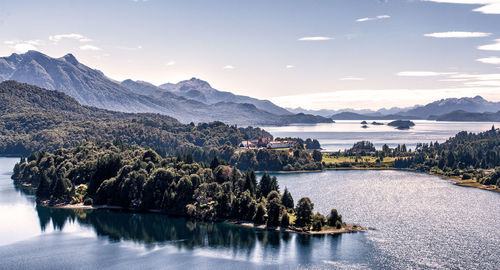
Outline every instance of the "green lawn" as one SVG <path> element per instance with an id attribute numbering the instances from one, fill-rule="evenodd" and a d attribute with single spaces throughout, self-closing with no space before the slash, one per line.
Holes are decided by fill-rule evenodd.
<path id="1" fill-rule="evenodd" d="M 335 156 L 323 155 L 323 161 L 327 164 L 341 164 L 346 162 L 351 163 L 356 163 L 356 157 L 347 157 L 341 156 L 337 157 Z M 376 163 L 377 158 L 376 157 L 368 156 L 361 156 L 360 158 L 359 156 L 357 163 Z M 389 157 L 385 157 L 382 162 L 383 163 L 392 163 L 395 159 L 396 158 Z"/>

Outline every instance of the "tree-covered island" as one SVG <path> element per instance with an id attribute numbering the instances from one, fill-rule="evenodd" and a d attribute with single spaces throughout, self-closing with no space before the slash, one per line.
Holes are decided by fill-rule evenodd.
<path id="1" fill-rule="evenodd" d="M 322 233 L 329 234 L 360 231 L 364 228 L 342 222 L 342 217 L 334 208 L 326 217 L 319 213 L 313 213 L 314 205 L 309 198 L 302 198 L 296 202 L 286 187 L 281 193 L 277 178 L 264 172 L 259 182 L 254 171 L 250 169 L 243 173 L 236 168 L 226 165 L 221 165 L 216 158 L 208 165 L 194 162 L 190 154 L 175 157 L 163 158 L 153 150 L 116 142 L 114 143 L 104 142 L 102 143 L 86 143 L 76 147 L 59 149 L 53 152 L 35 152 L 15 165 L 13 178 L 17 184 L 36 189 L 36 201 L 41 205 L 60 207 L 79 207 L 90 206 L 106 208 L 117 208 L 135 211 L 153 211 L 201 220 L 226 221 L 251 227 L 307 233 Z"/>

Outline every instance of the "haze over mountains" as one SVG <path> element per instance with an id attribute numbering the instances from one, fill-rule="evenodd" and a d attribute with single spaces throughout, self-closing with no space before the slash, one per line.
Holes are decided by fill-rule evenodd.
<path id="1" fill-rule="evenodd" d="M 215 90 L 206 82 L 195 78 L 175 84 L 165 84 L 160 87 L 145 82 L 128 80 L 118 83 L 105 76 L 101 71 L 93 69 L 79 62 L 71 53 L 59 58 L 53 58 L 36 51 L 29 51 L 24 54 L 13 54 L 8 57 L 0 58 L 0 81 L 11 80 L 27 83 L 48 89 L 61 91 L 74 98 L 81 104 L 112 110 L 126 112 L 144 112 L 159 113 L 171 116 L 185 123 L 219 121 L 231 124 L 248 125 L 281 125 L 295 123 L 307 123 L 332 122 L 331 119 L 319 116 L 300 114 L 294 114 L 268 101 Z"/>
<path id="2" fill-rule="evenodd" d="M 286 108 L 293 113 L 303 113 L 314 114 L 332 118 L 334 120 L 386 120 L 402 118 L 413 119 L 428 119 L 432 120 L 441 119 L 439 116 L 452 113 L 458 111 L 474 113 L 494 113 L 500 111 L 500 102 L 495 102 L 487 101 L 479 95 L 474 97 L 452 98 L 443 99 L 429 103 L 425 105 L 417 105 L 406 108 L 402 108 L 396 107 L 388 109 L 371 110 L 365 109 L 358 110 L 349 108 L 337 110 L 308 110 L 301 108 Z M 451 117 L 457 119 L 452 121 L 460 121 L 457 117 Z M 449 115 L 446 118 L 451 119 Z"/>
<path id="3" fill-rule="evenodd" d="M 441 120 L 447 119 L 449 121 L 466 121 L 469 117 L 481 122 L 479 114 L 486 113 L 484 121 L 491 119 L 491 115 L 487 117 L 488 113 L 494 113 L 500 111 L 500 102 L 490 102 L 479 96 L 474 97 L 452 98 L 443 99 L 424 105 L 416 106 L 409 108 L 396 108 L 379 110 L 375 112 L 371 111 L 359 111 L 347 109 L 348 110 L 341 110 L 329 117 L 335 120 L 379 120 L 402 119 L 418 119 Z M 475 113 L 474 117 L 470 116 L 461 120 L 460 114 L 464 116 L 464 112 L 469 113 Z"/>

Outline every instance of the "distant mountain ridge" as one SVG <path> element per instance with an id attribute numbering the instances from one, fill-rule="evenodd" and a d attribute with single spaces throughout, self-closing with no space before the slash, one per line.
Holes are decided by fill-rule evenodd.
<path id="1" fill-rule="evenodd" d="M 355 110 L 347 109 L 329 116 L 334 120 L 380 120 L 403 119 L 423 119 L 436 120 L 449 119 L 445 121 L 461 121 L 460 116 L 465 117 L 462 121 L 469 121 L 473 118 L 482 119 L 492 119 L 497 111 L 500 111 L 500 102 L 494 102 L 488 101 L 479 95 L 474 97 L 452 98 L 443 99 L 429 103 L 425 105 L 415 106 L 407 110 L 402 110 L 396 113 L 381 113 L 384 112 L 389 112 L 394 110 L 388 110 L 382 109 L 372 113 L 360 113 L 366 110 Z"/>
<path id="2" fill-rule="evenodd" d="M 312 121 L 306 123 L 332 122 L 332 119 L 316 116 L 294 115 L 268 101 L 235 95 L 231 93 L 215 90 L 206 82 L 196 79 L 185 81 L 178 84 L 163 85 L 164 89 L 145 82 L 128 80 L 118 83 L 108 78 L 100 71 L 91 68 L 81 63 L 71 54 L 58 58 L 53 58 L 36 51 L 29 51 L 24 54 L 13 54 L 7 57 L 0 58 L 0 81 L 13 80 L 30 84 L 52 90 L 59 90 L 74 98 L 81 104 L 115 111 L 130 112 L 161 113 L 175 118 L 183 123 L 221 121 L 229 124 L 248 125 L 282 125 Z M 196 91 L 200 92 L 199 97 L 195 96 Z M 184 93 L 179 96 L 175 93 Z M 202 102 L 203 97 L 207 103 Z M 193 95 L 190 99 L 189 95 Z"/>
<path id="3" fill-rule="evenodd" d="M 373 115 L 367 115 L 350 112 L 340 112 L 342 113 L 335 114 L 329 117 L 333 120 L 385 120 L 406 119 L 412 119 L 410 120 L 423 119 L 415 116 L 409 116 L 405 115 L 395 114 L 382 115 L 382 114 L 377 115 L 371 114 Z"/>
<path id="4" fill-rule="evenodd" d="M 192 78 L 189 80 L 182 81 L 176 84 L 169 83 L 160 85 L 159 88 L 164 89 L 180 96 L 209 104 L 213 104 L 221 102 L 247 103 L 255 105 L 259 109 L 278 115 L 291 115 L 292 113 L 285 109 L 274 104 L 267 100 L 261 100 L 246 96 L 234 94 L 230 92 L 220 91 L 213 88 L 211 86 L 208 82 L 196 78 Z"/>
<path id="5" fill-rule="evenodd" d="M 297 108 L 285 108 L 289 111 L 293 113 L 302 113 L 318 115 L 328 117 L 338 114 L 343 113 L 353 113 L 361 115 L 374 116 L 382 116 L 390 114 L 398 114 L 407 110 L 414 108 L 414 107 L 403 108 L 395 107 L 387 109 L 388 108 L 383 108 L 378 110 L 362 109 L 357 109 L 347 108 L 335 110 L 324 109 L 316 110 L 310 110 L 299 107 Z"/>
<path id="6" fill-rule="evenodd" d="M 420 106 L 402 113 L 404 115 L 411 115 L 421 117 L 426 119 L 433 115 L 440 115 L 449 113 L 455 111 L 463 111 L 479 113 L 490 112 L 496 112 L 500 110 L 500 102 L 491 102 L 486 100 L 480 96 L 473 97 L 453 98 L 442 99 L 428 104 L 423 106 Z"/>
<path id="7" fill-rule="evenodd" d="M 435 117 L 435 120 L 440 121 L 454 121 L 477 122 L 500 122 L 500 111 L 494 113 L 492 112 L 476 113 L 478 112 L 468 112 L 461 110 L 457 110 L 459 111 L 455 111 Z"/>

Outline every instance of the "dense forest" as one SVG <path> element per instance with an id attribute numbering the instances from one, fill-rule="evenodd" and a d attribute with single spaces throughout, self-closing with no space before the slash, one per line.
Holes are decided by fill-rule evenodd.
<path id="1" fill-rule="evenodd" d="M 234 219 L 252 221 L 258 224 L 266 224 L 270 226 L 291 226 L 319 231 L 327 226 L 339 228 L 343 226 L 342 218 L 334 208 L 327 218 L 318 213 L 313 214 L 314 204 L 307 198 L 302 198 L 295 204 L 292 196 L 286 188 L 281 194 L 277 178 L 264 172 L 259 182 L 254 171 L 250 169 L 243 173 L 233 167 L 226 165 L 220 165 L 216 158 L 207 166 L 194 162 L 191 154 L 170 158 L 163 158 L 153 150 L 120 143 L 101 142 L 103 143 L 87 143 L 76 147 L 59 149 L 53 152 L 35 152 L 15 165 L 12 178 L 20 185 L 36 187 L 36 200 L 45 205 L 53 205 L 75 203 L 83 203 L 89 205 L 100 205 L 117 206 L 137 210 L 158 210 L 168 214 L 186 216 L 201 220 Z"/>
<path id="2" fill-rule="evenodd" d="M 418 144 L 415 150 L 412 154 L 407 154 L 403 157 L 396 159 L 393 165 L 397 168 L 410 168 L 428 172 L 434 172 L 445 175 L 460 177 L 465 180 L 472 179 L 483 184 L 500 186 L 500 170 L 496 167 L 500 167 L 500 130 L 493 128 L 488 131 L 475 134 L 463 131 L 443 143 Z"/>
<path id="3" fill-rule="evenodd" d="M 76 146 L 86 141 L 96 142 L 103 141 L 112 141 L 152 148 L 163 157 L 191 154 L 194 160 L 200 162 L 208 162 L 217 157 L 223 162 L 245 169 L 249 168 L 265 170 L 321 169 L 321 165 L 302 147 L 291 154 L 264 149 L 242 153 L 236 150 L 241 141 L 268 137 L 272 138 L 271 134 L 259 128 L 233 126 L 218 122 L 185 125 L 170 117 L 158 114 L 137 114 L 116 112 L 80 105 L 72 98 L 62 93 L 12 81 L 0 82 L 0 151 L 1 155 L 21 155 L 26 156 L 35 151 L 53 151 L 59 148 Z M 318 141 L 310 141 L 309 147 L 319 147 Z"/>

